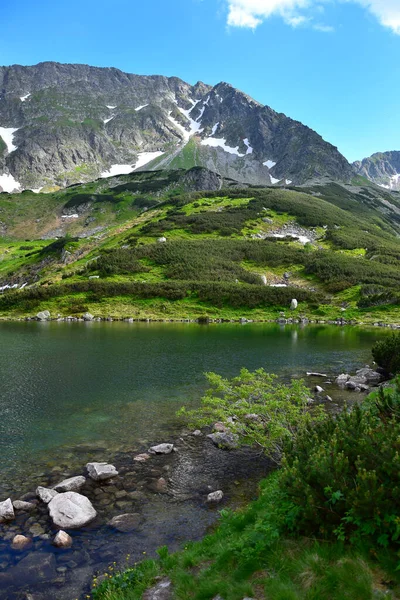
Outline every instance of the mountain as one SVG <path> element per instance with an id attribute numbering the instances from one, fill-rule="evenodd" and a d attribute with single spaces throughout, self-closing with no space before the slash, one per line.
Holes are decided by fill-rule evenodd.
<path id="1" fill-rule="evenodd" d="M 51 189 L 139 169 L 146 165 L 146 169 L 206 167 L 225 177 L 252 184 L 267 185 L 292 182 L 298 184 L 323 176 L 342 181 L 350 180 L 354 174 L 351 166 L 335 147 L 325 141 L 313 130 L 258 102 L 226 83 L 220 83 L 213 87 L 200 82 L 192 86 L 175 77 L 132 75 L 116 69 L 47 62 L 32 66 L 0 66 L 0 184 L 2 191 Z"/>
<path id="2" fill-rule="evenodd" d="M 378 185 L 391 190 L 400 190 L 400 151 L 389 151 L 372 154 L 372 156 L 356 162 L 353 165 L 357 172 L 359 174 L 366 177 Z"/>

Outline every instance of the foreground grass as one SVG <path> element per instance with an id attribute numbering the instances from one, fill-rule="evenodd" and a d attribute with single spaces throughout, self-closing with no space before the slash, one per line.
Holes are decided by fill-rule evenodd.
<path id="1" fill-rule="evenodd" d="M 276 472 L 262 482 L 259 499 L 240 512 L 235 513 L 222 509 L 220 522 L 215 531 L 199 542 L 188 543 L 182 551 L 170 555 L 166 546 L 158 550 L 159 560 L 147 560 L 117 575 L 109 576 L 100 584 L 94 579 L 93 596 L 96 600 L 139 600 L 145 590 L 165 576 L 172 581 L 173 597 L 180 600 L 207 600 L 219 595 L 225 600 L 241 600 L 246 597 L 273 600 L 363 600 L 398 597 L 399 587 L 399 577 L 388 551 L 371 552 L 368 547 L 347 549 L 341 542 L 322 542 L 305 538 L 290 539 L 281 535 L 282 505 L 284 501 L 279 492 L 280 473 Z"/>

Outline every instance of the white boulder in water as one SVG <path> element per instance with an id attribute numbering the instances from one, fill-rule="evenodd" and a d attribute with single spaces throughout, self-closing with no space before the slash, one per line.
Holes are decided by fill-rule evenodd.
<path id="1" fill-rule="evenodd" d="M 39 498 L 40 500 L 46 504 L 47 504 L 56 496 L 58 492 L 53 489 L 42 487 L 43 486 L 39 486 L 36 490 L 36 494 Z"/>
<path id="2" fill-rule="evenodd" d="M 4 501 L 0 503 L 0 523 L 10 520 L 14 519 L 15 516 L 12 502 L 10 498 L 9 498 Z"/>
<path id="3" fill-rule="evenodd" d="M 174 447 L 173 444 L 169 443 L 163 443 L 156 445 L 149 448 L 149 452 L 153 454 L 169 454 L 173 451 Z"/>
<path id="4" fill-rule="evenodd" d="M 75 476 L 77 477 L 72 477 L 65 480 L 54 486 L 54 490 L 58 492 L 79 491 L 86 482 L 86 478 L 82 476 Z"/>
<path id="5" fill-rule="evenodd" d="M 92 505 L 88 498 L 76 492 L 64 492 L 56 495 L 50 502 L 48 506 L 51 519 L 56 526 L 62 529 L 76 529 L 84 526 L 91 522 L 97 515 L 96 511 Z"/>
<path id="6" fill-rule="evenodd" d="M 118 475 L 118 471 L 116 469 L 114 465 L 109 464 L 105 462 L 94 462 L 92 463 L 87 463 L 86 468 L 88 472 L 90 478 L 96 481 L 110 479 Z"/>

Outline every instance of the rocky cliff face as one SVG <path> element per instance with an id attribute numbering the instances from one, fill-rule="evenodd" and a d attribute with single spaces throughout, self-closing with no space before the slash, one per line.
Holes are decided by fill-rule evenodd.
<path id="1" fill-rule="evenodd" d="M 359 174 L 366 177 L 378 185 L 387 189 L 394 190 L 400 190 L 400 151 L 388 151 L 390 152 L 376 153 L 371 156 L 371 157 L 355 162 L 353 166 Z"/>
<path id="2" fill-rule="evenodd" d="M 138 169 L 148 169 L 205 166 L 225 177 L 256 184 L 301 183 L 313 177 L 326 176 L 334 179 L 349 180 L 353 173 L 352 168 L 338 150 L 304 125 L 261 105 L 243 93 L 224 83 L 211 87 L 200 82 L 192 86 L 175 77 L 131 75 L 112 68 L 97 68 L 84 65 L 69 65 L 48 62 L 29 67 L 18 66 L 0 67 L 0 187 L 5 191 L 28 188 L 39 189 L 45 186 L 63 186 Z"/>

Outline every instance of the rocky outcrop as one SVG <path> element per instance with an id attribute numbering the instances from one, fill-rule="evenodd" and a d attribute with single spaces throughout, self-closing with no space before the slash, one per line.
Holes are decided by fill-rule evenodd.
<path id="1" fill-rule="evenodd" d="M 95 519 L 97 514 L 89 499 L 82 495 L 75 492 L 64 492 L 56 495 L 50 502 L 48 506 L 50 516 L 54 524 L 61 529 L 75 529 L 83 527 Z"/>
<path id="2" fill-rule="evenodd" d="M 392 190 L 400 190 L 400 151 L 378 152 L 371 156 L 360 161 L 356 161 L 353 165 L 358 174 L 367 178 L 382 187 Z"/>
<path id="3" fill-rule="evenodd" d="M 91 463 L 87 463 L 86 466 L 87 472 L 88 470 L 89 477 L 95 481 L 104 481 L 112 478 L 118 476 L 118 472 L 114 465 L 109 464 L 105 462 L 95 462 Z"/>

